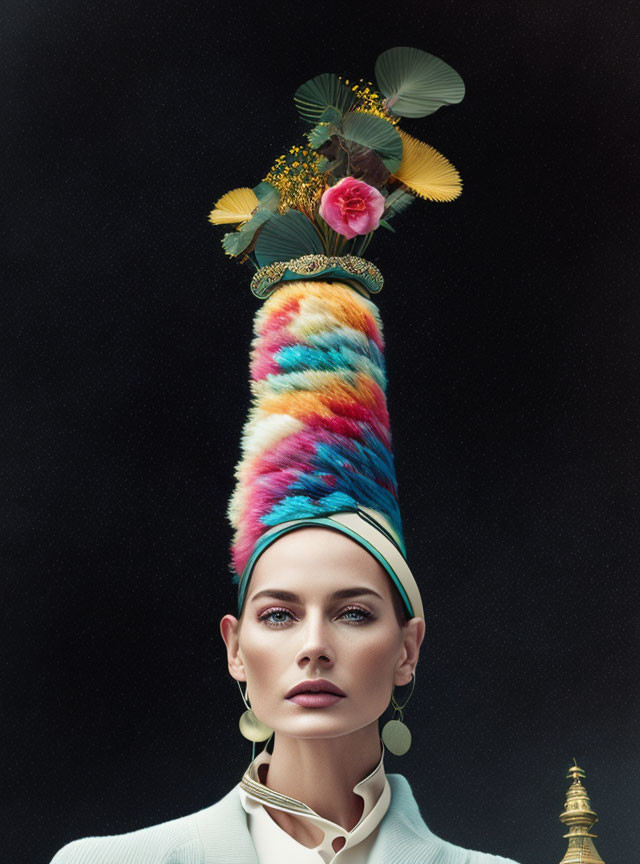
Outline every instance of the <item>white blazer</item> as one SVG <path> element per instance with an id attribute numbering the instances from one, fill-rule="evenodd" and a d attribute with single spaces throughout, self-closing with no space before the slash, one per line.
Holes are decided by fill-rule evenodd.
<path id="1" fill-rule="evenodd" d="M 246 814 L 242 806 L 238 786 L 234 788 L 217 803 L 195 813 L 157 825 L 124 834 L 80 839 L 65 845 L 52 859 L 51 864 L 259 864 L 247 825 Z M 388 778 L 392 791 L 391 803 L 382 821 L 369 858 L 369 864 L 516 864 L 512 860 L 455 846 L 435 836 L 424 823 L 408 782 L 402 775 L 390 774 Z"/>

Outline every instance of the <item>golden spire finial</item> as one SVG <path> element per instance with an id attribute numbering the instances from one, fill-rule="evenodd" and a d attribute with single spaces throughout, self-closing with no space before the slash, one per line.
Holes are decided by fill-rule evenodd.
<path id="1" fill-rule="evenodd" d="M 598 819 L 597 814 L 592 810 L 587 792 L 581 781 L 586 776 L 584 771 L 578 766 L 574 757 L 574 764 L 569 769 L 567 778 L 573 781 L 567 792 L 564 812 L 558 817 L 570 830 L 563 836 L 569 840 L 567 851 L 560 864 L 605 864 L 594 846 L 593 839 L 597 835 L 589 833 L 589 830 Z"/>

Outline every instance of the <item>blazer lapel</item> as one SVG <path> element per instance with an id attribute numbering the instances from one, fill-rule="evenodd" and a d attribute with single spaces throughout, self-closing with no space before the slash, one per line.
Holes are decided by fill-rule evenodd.
<path id="1" fill-rule="evenodd" d="M 408 782 L 402 775 L 390 774 L 388 777 L 392 792 L 391 804 L 381 823 L 369 860 L 370 864 L 448 864 L 466 864 L 468 853 L 449 844 L 434 835 L 424 822 Z"/>
<path id="2" fill-rule="evenodd" d="M 246 815 L 241 803 L 237 788 L 235 786 L 227 795 L 214 805 L 198 812 L 195 816 L 203 847 L 203 864 L 259 864 L 256 852 L 247 826 Z"/>

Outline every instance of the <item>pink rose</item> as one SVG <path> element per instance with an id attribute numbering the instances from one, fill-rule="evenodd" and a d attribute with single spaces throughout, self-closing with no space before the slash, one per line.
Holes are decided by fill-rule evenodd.
<path id="1" fill-rule="evenodd" d="M 345 177 L 335 185 L 325 190 L 321 199 L 319 214 L 334 231 L 350 239 L 358 235 L 365 235 L 377 228 L 385 206 L 385 199 L 377 189 L 362 181 L 351 177 Z"/>

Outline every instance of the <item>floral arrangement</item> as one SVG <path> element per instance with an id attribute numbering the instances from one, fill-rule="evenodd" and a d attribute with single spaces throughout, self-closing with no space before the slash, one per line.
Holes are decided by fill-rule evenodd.
<path id="1" fill-rule="evenodd" d="M 311 125 L 304 145 L 296 145 L 279 157 L 258 186 L 234 189 L 221 197 L 207 218 L 214 224 L 235 224 L 237 229 L 224 235 L 221 242 L 227 255 L 251 262 L 256 269 L 310 255 L 361 256 L 379 227 L 393 231 L 390 221 L 401 213 L 418 197 L 435 201 L 453 201 L 462 191 L 459 173 L 440 152 L 398 128 L 401 117 L 414 118 L 427 116 L 443 105 L 459 103 L 464 95 L 464 85 L 459 75 L 441 59 L 415 48 L 399 47 L 382 52 L 375 65 L 376 90 L 370 82 L 354 82 L 326 72 L 304 83 L 295 93 L 294 100 L 302 119 Z"/>

